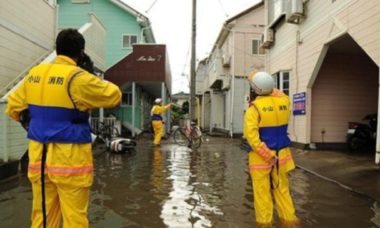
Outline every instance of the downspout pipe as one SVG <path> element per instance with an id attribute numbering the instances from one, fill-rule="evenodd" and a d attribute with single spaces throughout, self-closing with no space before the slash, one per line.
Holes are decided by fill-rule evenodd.
<path id="1" fill-rule="evenodd" d="M 377 165 L 380 164 L 380 131 L 380 121 L 378 121 L 377 122 L 377 126 L 376 143 L 376 149 L 375 162 Z M 378 120 L 379 120 L 380 110 L 380 81 L 379 79 L 378 85 L 378 114 L 377 112 L 378 118 L 377 116 Z M 380 79 L 380 68 L 378 69 L 379 73 L 379 77 Z"/>
<path id="2" fill-rule="evenodd" d="M 232 30 L 231 29 L 232 35 L 232 70 L 231 89 L 231 93 L 230 112 L 230 136 L 232 139 L 233 135 L 233 119 L 234 109 L 235 85 L 235 32 Z"/>

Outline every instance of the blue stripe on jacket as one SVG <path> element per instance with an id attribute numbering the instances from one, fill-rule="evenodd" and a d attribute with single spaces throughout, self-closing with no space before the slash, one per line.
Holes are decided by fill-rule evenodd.
<path id="1" fill-rule="evenodd" d="M 162 116 L 161 115 L 153 114 L 152 117 L 152 121 L 155 120 L 163 120 Z"/>
<path id="2" fill-rule="evenodd" d="M 259 130 L 260 138 L 267 146 L 269 148 L 273 150 L 278 150 L 282 149 L 291 145 L 291 142 L 288 136 L 287 131 L 288 126 L 286 123 L 286 125 L 270 127 L 260 127 Z"/>
<path id="3" fill-rule="evenodd" d="M 34 105 L 29 104 L 29 108 L 31 116 L 31 119 L 28 132 L 28 138 L 43 143 L 53 142 L 58 143 L 91 143 L 91 130 L 89 122 L 89 113 L 78 111 L 78 110 L 59 107 L 50 107 Z"/>

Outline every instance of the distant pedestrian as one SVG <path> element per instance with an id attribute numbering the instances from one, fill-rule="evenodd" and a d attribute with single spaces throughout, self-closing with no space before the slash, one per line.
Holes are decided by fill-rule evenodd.
<path id="1" fill-rule="evenodd" d="M 253 186 L 254 204 L 257 227 L 272 227 L 273 217 L 273 200 L 275 202 L 280 224 L 286 227 L 299 227 L 299 222 L 295 214 L 295 210 L 289 190 L 289 186 L 287 173 L 291 170 L 295 168 L 290 149 L 291 142 L 287 133 L 288 120 L 290 115 L 290 101 L 287 95 L 280 91 L 274 88 L 274 81 L 271 75 L 265 72 L 252 72 L 249 77 L 250 84 L 255 93 L 255 98 L 251 103 L 245 114 L 244 121 L 244 135 L 249 145 L 249 168 Z"/>
<path id="2" fill-rule="evenodd" d="M 161 98 L 157 98 L 156 100 L 155 98 L 154 104 L 151 110 L 152 125 L 154 133 L 154 140 L 153 142 L 154 146 L 159 146 L 161 142 L 161 139 L 164 133 L 164 123 L 163 119 L 161 115 L 165 112 L 170 108 L 171 108 L 172 104 L 170 103 L 164 106 L 162 104 L 162 100 Z"/>

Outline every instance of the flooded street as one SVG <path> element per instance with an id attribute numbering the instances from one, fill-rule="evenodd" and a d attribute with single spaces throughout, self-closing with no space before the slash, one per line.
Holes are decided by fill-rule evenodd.
<path id="1" fill-rule="evenodd" d="M 252 198 L 252 188 L 250 178 L 247 171 L 247 158 L 246 153 L 240 149 L 238 140 L 212 138 L 209 143 L 203 144 L 199 151 L 193 152 L 187 148 L 174 145 L 164 145 L 160 148 L 152 148 L 150 142 L 140 141 L 136 152 L 119 155 L 106 153 L 99 154 L 95 160 L 96 172 L 91 193 L 91 201 L 89 213 L 91 227 L 99 228 L 130 227 L 254 227 L 254 212 Z M 344 189 L 335 184 L 328 182 L 297 168 L 291 175 L 291 188 L 295 203 L 298 216 L 301 220 L 303 227 L 380 227 L 380 209 L 377 202 Z M 32 199 L 30 186 L 26 178 L 22 177 L 18 186 L 0 193 L 0 227 L 30 227 L 30 212 Z"/>

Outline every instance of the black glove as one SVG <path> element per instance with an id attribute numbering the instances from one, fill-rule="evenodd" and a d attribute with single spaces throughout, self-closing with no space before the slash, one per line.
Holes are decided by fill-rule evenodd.
<path id="1" fill-rule="evenodd" d="M 24 129 L 28 131 L 29 125 L 31 118 L 30 113 L 28 109 L 24 109 L 26 110 L 21 111 L 19 115 L 19 119 L 20 123 Z"/>
<path id="2" fill-rule="evenodd" d="M 92 74 L 94 74 L 94 66 L 93 62 L 89 56 L 85 53 L 83 53 L 83 55 L 81 59 L 78 63 L 78 66 Z"/>

